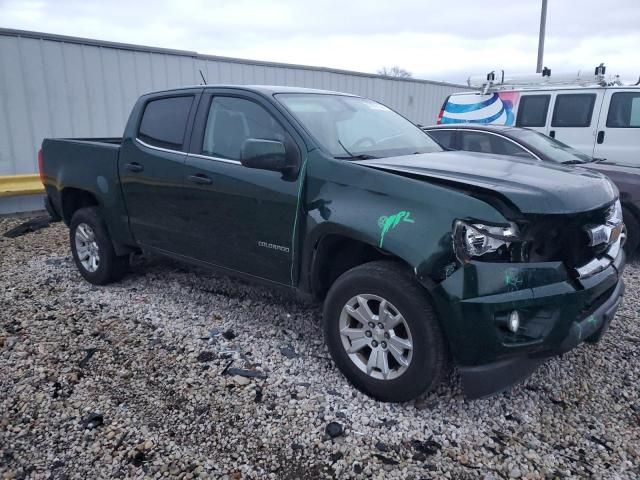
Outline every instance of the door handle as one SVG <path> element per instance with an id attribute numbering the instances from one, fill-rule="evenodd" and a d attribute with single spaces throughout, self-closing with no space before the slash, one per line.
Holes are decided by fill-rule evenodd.
<path id="1" fill-rule="evenodd" d="M 136 172 L 141 172 L 145 169 L 144 168 L 143 166 L 136 162 L 131 162 L 133 163 L 129 163 L 125 164 L 125 168 L 130 171 L 133 172 L 138 173 Z"/>
<path id="2" fill-rule="evenodd" d="M 549 133 L 549 135 L 551 138 L 555 138 L 555 132 L 556 134 L 555 130 L 551 130 Z"/>
<path id="3" fill-rule="evenodd" d="M 598 144 L 602 144 L 604 141 L 605 136 L 605 132 L 604 130 L 600 130 L 597 135 L 597 142 Z"/>
<path id="4" fill-rule="evenodd" d="M 194 175 L 190 175 L 186 178 L 192 183 L 204 185 L 209 185 L 213 183 L 213 180 L 209 177 L 203 174 L 198 174 Z"/>

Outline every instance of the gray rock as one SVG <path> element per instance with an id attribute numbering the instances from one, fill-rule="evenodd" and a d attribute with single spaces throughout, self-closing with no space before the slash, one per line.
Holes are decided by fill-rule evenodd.
<path id="1" fill-rule="evenodd" d="M 599 345 L 581 347 L 560 358 L 550 359 L 526 381 L 493 398 L 466 402 L 454 377 L 414 403 L 394 405 L 374 401 L 352 388 L 329 361 L 323 339 L 318 306 L 291 299 L 277 292 L 154 257 L 136 257 L 129 274 L 121 282 L 102 287 L 89 286 L 76 271 L 68 247 L 68 229 L 60 222 L 36 234 L 9 239 L 0 236 L 0 458 L 0 470 L 17 478 L 48 477 L 54 480 L 58 472 L 73 478 L 190 478 L 322 478 L 501 478 L 520 471 L 520 477 L 605 478 L 634 478 L 640 461 L 640 439 L 633 428 L 640 412 L 638 345 L 640 334 L 640 265 L 633 260 L 625 270 L 625 302 Z M 0 216 L 0 231 L 6 231 L 25 220 Z M 78 367 L 89 347 L 99 349 L 83 368 Z M 105 425 L 91 424 L 83 421 L 99 411 Z M 280 347 L 291 347 L 298 357 L 288 359 Z M 335 438 L 325 430 L 332 421 L 338 425 Z M 229 330 L 241 334 L 229 341 L 221 335 Z M 214 356 L 199 363 L 203 347 Z M 379 442 L 388 452 L 374 447 Z"/>

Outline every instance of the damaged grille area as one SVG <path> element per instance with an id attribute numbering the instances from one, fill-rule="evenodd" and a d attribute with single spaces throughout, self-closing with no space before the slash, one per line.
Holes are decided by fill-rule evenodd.
<path id="1" fill-rule="evenodd" d="M 611 207 L 605 207 L 592 211 L 578 214 L 564 215 L 528 216 L 525 222 L 521 225 L 522 236 L 525 241 L 524 252 L 529 262 L 562 261 L 569 270 L 575 271 L 591 261 L 605 254 L 610 247 L 610 243 L 606 242 L 594 245 L 588 232 L 595 227 L 605 225 Z"/>

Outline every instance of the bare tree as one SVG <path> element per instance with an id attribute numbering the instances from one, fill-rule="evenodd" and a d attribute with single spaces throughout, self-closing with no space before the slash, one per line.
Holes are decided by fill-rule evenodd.
<path id="1" fill-rule="evenodd" d="M 384 76 L 404 78 L 412 78 L 412 73 L 396 65 L 392 67 L 383 67 L 379 69 L 377 73 Z"/>

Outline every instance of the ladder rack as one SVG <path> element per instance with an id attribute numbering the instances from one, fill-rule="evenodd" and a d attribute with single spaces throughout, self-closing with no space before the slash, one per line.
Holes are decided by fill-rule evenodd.
<path id="1" fill-rule="evenodd" d="M 482 89 L 484 94 L 494 90 L 507 90 L 522 87 L 572 86 L 603 86 L 622 85 L 618 76 L 608 80 L 605 75 L 606 71 L 605 65 L 601 63 L 594 70 L 594 74 L 589 74 L 579 71 L 575 74 L 562 74 L 552 76 L 551 69 L 545 67 L 541 73 L 533 74 L 517 74 L 506 76 L 504 70 L 492 71 L 484 76 L 470 76 L 467 81 L 469 86 Z"/>

